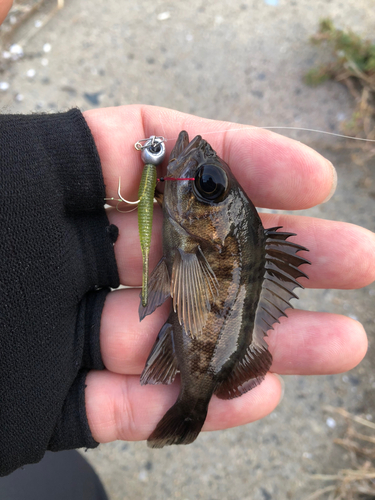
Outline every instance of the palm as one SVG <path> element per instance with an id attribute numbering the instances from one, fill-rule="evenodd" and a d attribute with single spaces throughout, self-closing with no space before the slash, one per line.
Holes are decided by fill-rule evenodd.
<path id="1" fill-rule="evenodd" d="M 122 177 L 122 194 L 127 199 L 136 199 L 142 166 L 139 154 L 133 146 L 137 140 L 152 135 L 163 135 L 168 138 L 176 138 L 181 129 L 186 129 L 190 135 L 202 134 L 227 163 L 256 206 L 288 210 L 309 208 L 324 201 L 334 186 L 334 170 L 328 161 L 306 146 L 267 131 L 256 129 L 230 133 L 212 133 L 240 127 L 234 124 L 209 121 L 159 108 L 135 106 L 85 112 L 85 117 L 92 131 L 100 155 L 108 197 L 114 196 L 117 190 L 118 177 Z M 101 443 L 117 439 L 132 440 L 146 439 L 167 409 L 175 402 L 178 390 L 177 386 L 140 386 L 139 377 L 155 338 L 168 316 L 168 304 L 163 305 L 141 323 L 138 318 L 139 290 L 126 289 L 113 292 L 106 300 L 101 323 L 101 351 L 107 371 L 90 373 L 87 378 L 86 405 L 89 424 L 95 439 Z M 347 317 L 331 314 L 288 310 L 289 319 L 284 318 L 267 339 L 273 358 L 272 372 L 283 374 L 320 374 L 337 373 L 351 369 L 360 362 L 366 352 L 367 340 L 361 324 Z M 294 216 L 262 214 L 264 227 L 280 226 L 299 235 L 296 241 L 310 249 L 308 257 L 313 264 L 308 270 L 309 280 L 301 279 L 303 285 L 310 288 L 360 288 L 375 279 L 375 268 L 373 261 L 375 238 L 371 232 L 351 224 Z M 225 401 L 213 397 L 204 429 L 211 430 L 240 425 L 263 417 L 273 410 L 279 401 L 281 393 L 280 379 L 271 372 L 260 386 L 237 399 Z M 139 242 L 136 212 L 125 215 L 109 208 L 109 220 L 119 227 L 120 233 L 115 249 L 121 283 L 130 286 L 139 285 L 142 280 L 142 261 Z M 162 214 L 157 206 L 155 210 L 150 266 L 151 270 L 161 257 L 161 236 Z M 168 154 L 174 141 L 167 143 Z"/>

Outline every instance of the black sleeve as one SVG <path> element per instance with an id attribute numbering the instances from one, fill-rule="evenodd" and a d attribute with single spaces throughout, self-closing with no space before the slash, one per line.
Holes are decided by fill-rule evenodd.
<path id="1" fill-rule="evenodd" d="M 80 447 L 92 448 L 97 445 L 91 435 L 86 416 L 84 394 L 86 373 L 90 368 L 103 369 L 99 345 L 100 316 L 109 287 L 118 287 L 119 281 L 113 247 L 118 228 L 109 224 L 104 208 L 105 191 L 99 157 L 90 131 L 80 111 L 75 109 L 66 113 L 45 115 L 0 115 L 0 386 L 0 475 L 6 475 L 24 464 L 38 462 L 47 449 L 56 451 Z"/>

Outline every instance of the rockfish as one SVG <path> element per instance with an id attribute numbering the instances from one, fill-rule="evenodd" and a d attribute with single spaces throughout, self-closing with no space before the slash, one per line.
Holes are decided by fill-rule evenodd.
<path id="1" fill-rule="evenodd" d="M 163 200 L 163 256 L 149 278 L 148 305 L 139 307 L 140 320 L 150 314 L 168 298 L 172 298 L 171 312 L 160 332 L 148 358 L 141 376 L 141 384 L 171 384 L 179 372 L 181 379 L 181 389 L 176 403 L 168 410 L 148 439 L 148 446 L 158 448 L 173 444 L 189 444 L 196 439 L 204 423 L 212 394 L 223 399 L 230 399 L 241 395 L 260 384 L 271 365 L 272 358 L 265 340 L 267 333 L 290 306 L 289 299 L 298 297 L 292 292 L 295 287 L 303 287 L 296 279 L 307 275 L 297 267 L 310 262 L 296 253 L 307 248 L 285 240 L 295 234 L 279 231 L 280 227 L 264 229 L 257 211 L 231 172 L 229 167 L 200 135 L 189 142 L 188 134 L 182 130 L 170 157 L 167 176 L 180 180 L 166 182 Z"/>

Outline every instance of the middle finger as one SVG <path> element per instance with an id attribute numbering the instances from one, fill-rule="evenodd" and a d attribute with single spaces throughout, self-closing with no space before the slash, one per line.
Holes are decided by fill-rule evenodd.
<path id="1" fill-rule="evenodd" d="M 311 261 L 311 266 L 304 265 L 300 268 L 308 275 L 310 279 L 300 278 L 302 286 L 309 288 L 324 288 L 353 289 L 365 286 L 375 281 L 375 267 L 373 263 L 375 252 L 375 235 L 370 231 L 352 224 L 307 217 L 279 214 L 260 214 L 264 227 L 282 226 L 284 231 L 290 231 L 298 235 L 289 239 L 309 249 L 309 253 L 301 252 L 304 257 Z M 115 246 L 115 252 L 119 270 L 121 283 L 130 286 L 139 286 L 142 282 L 142 258 L 139 239 L 137 216 L 137 212 L 122 214 L 111 208 L 108 214 L 111 222 L 119 227 L 119 237 Z M 162 256 L 161 236 L 162 232 L 162 211 L 156 204 L 154 212 L 154 219 L 152 233 L 149 269 L 153 269 Z"/>
<path id="2" fill-rule="evenodd" d="M 318 374 L 339 373 L 350 369 L 360 362 L 367 350 L 367 340 L 362 324 L 344 316 L 327 313 L 318 313 L 287 309 L 288 318 L 281 318 L 280 324 L 274 325 L 275 330 L 271 331 L 267 340 L 274 359 L 271 370 L 281 374 Z M 108 370 L 124 374 L 140 374 L 157 335 L 168 316 L 170 304 L 168 301 L 140 323 L 138 317 L 139 289 L 129 289 L 112 292 L 106 299 L 101 322 L 101 349 L 103 361 Z"/>

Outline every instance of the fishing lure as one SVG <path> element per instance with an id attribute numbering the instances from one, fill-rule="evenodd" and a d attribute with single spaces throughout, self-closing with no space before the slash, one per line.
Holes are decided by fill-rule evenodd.
<path id="1" fill-rule="evenodd" d="M 139 205 L 133 209 L 134 210 L 138 208 L 138 225 L 143 264 L 142 281 L 141 302 L 143 307 L 147 307 L 148 297 L 149 254 L 150 250 L 153 216 L 153 205 L 156 186 L 157 182 L 186 180 L 194 180 L 194 178 L 183 178 L 165 177 L 157 178 L 156 166 L 163 162 L 165 154 L 165 138 L 161 136 L 151 136 L 147 139 L 141 139 L 135 143 L 135 149 L 141 151 L 141 155 L 144 165 L 138 193 L 138 200 L 134 201 L 127 201 L 121 194 L 121 178 L 119 178 L 118 191 L 118 199 L 113 197 L 103 199 L 118 202 L 116 209 L 120 212 L 130 213 L 133 210 L 122 211 L 118 207 L 119 203 L 123 202 L 132 205 Z"/>
<path id="2" fill-rule="evenodd" d="M 147 305 L 148 297 L 149 254 L 150 250 L 153 215 L 153 204 L 157 178 L 156 166 L 160 164 L 163 160 L 165 155 L 165 139 L 161 137 L 152 136 L 148 139 L 142 139 L 135 144 L 135 148 L 140 151 L 142 160 L 145 164 L 143 170 L 138 193 L 138 224 L 140 241 L 143 263 L 141 300 L 144 307 Z"/>

